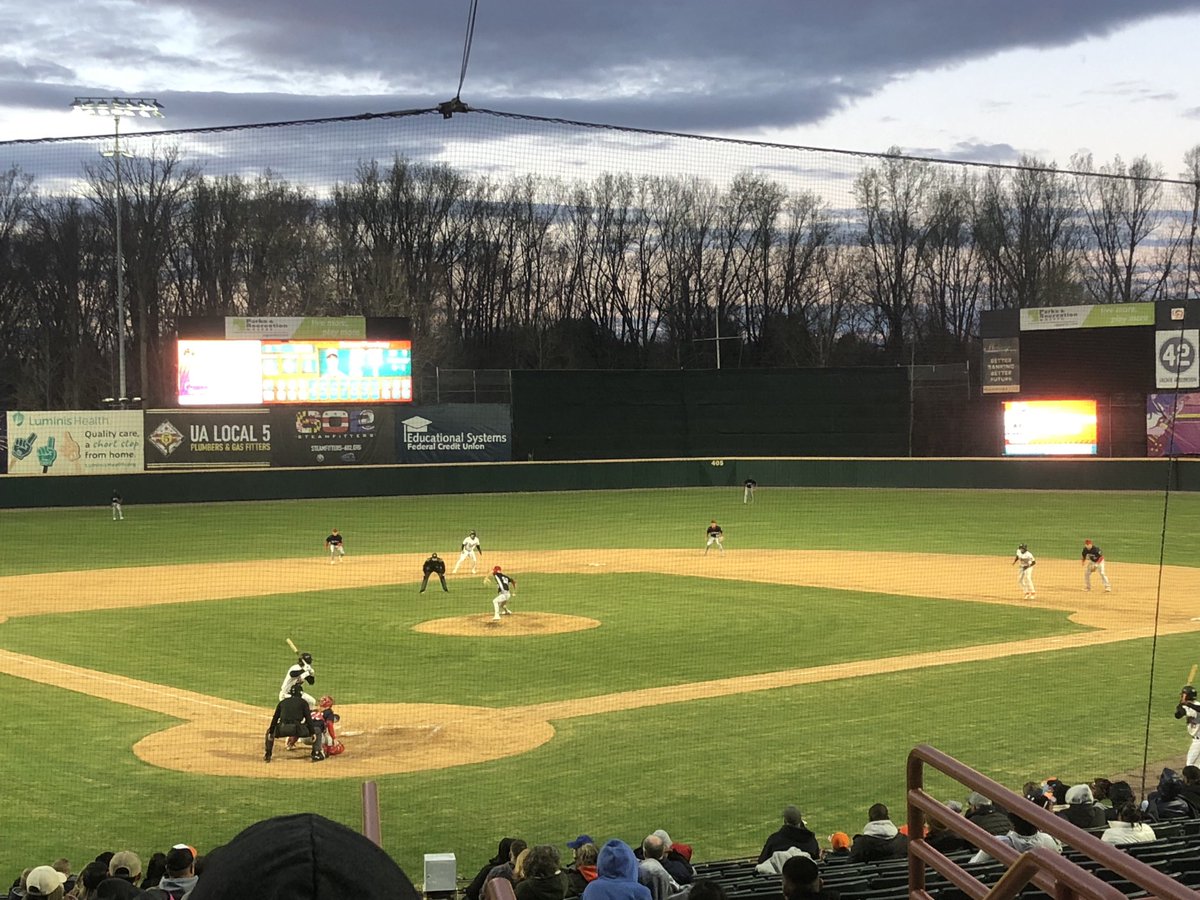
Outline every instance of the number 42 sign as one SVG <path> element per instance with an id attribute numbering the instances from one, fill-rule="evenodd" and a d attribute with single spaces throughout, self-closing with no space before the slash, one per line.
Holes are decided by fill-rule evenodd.
<path id="1" fill-rule="evenodd" d="M 1197 352 L 1200 347 L 1200 329 L 1157 331 L 1156 386 L 1161 389 L 1192 389 L 1200 387 L 1200 357 Z"/>

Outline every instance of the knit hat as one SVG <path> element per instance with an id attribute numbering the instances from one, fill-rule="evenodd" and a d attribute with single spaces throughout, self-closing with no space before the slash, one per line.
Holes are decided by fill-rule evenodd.
<path id="1" fill-rule="evenodd" d="M 836 851 L 847 850 L 851 847 L 851 840 L 848 834 L 844 832 L 834 832 L 830 837 L 831 848 Z"/>
<path id="2" fill-rule="evenodd" d="M 388 897 L 394 900 L 418 900 L 419 896 L 405 872 L 379 847 L 351 829 L 314 813 L 276 817 L 252 825 L 209 856 L 204 872 L 190 896 L 191 900 L 220 900 L 224 898 L 254 896 L 260 900 L 331 900 L 346 897 Z"/>
<path id="3" fill-rule="evenodd" d="M 1067 803 L 1072 805 L 1079 804 L 1089 804 L 1094 802 L 1094 797 L 1089 785 L 1084 783 L 1073 786 L 1066 791 L 1066 799 Z"/>

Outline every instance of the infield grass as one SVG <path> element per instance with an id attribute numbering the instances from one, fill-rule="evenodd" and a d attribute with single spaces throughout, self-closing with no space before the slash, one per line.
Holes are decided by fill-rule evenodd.
<path id="1" fill-rule="evenodd" d="M 1141 765 L 1153 642 L 1138 641 L 823 683 L 562 720 L 552 741 L 523 755 L 490 763 L 380 778 L 385 845 L 417 881 L 423 852 L 456 852 L 460 874 L 471 875 L 506 833 L 559 844 L 581 832 L 636 841 L 660 826 L 708 859 L 756 853 L 785 803 L 799 803 L 817 834 L 860 830 L 871 802 L 887 802 L 900 820 L 905 753 L 917 742 L 930 742 L 1012 786 L 1053 775 L 1071 782 Z M 279 635 L 301 631 L 317 657 L 321 682 L 341 703 L 419 701 L 508 706 L 995 641 L 1030 640 L 1079 629 L 1058 612 L 922 598 L 653 575 L 527 575 L 514 606 L 599 618 L 596 630 L 508 641 L 417 634 L 410 627 L 428 618 L 487 612 L 490 594 L 472 578 L 417 597 L 415 572 L 397 574 L 398 585 L 11 619 L 0 625 L 0 648 L 269 707 L 287 661 Z M 330 526 L 343 530 L 350 554 L 453 552 L 467 528 L 479 530 L 488 564 L 505 551 L 585 547 L 698 549 L 710 517 L 722 522 L 729 547 L 863 549 L 1010 556 L 1021 540 L 1043 558 L 1076 559 L 1083 536 L 1095 539 L 1112 562 L 1158 562 L 1164 499 L 1151 494 L 792 490 L 762 488 L 752 508 L 729 489 L 367 499 L 126 507 L 126 522 L 111 523 L 107 509 L 5 511 L 0 524 L 30 549 L 0 559 L 0 575 L 103 567 L 319 555 Z M 188 775 L 144 765 L 129 749 L 140 737 L 174 724 L 172 718 L 0 674 L 0 689 L 20 731 L 3 750 L 6 801 L 0 807 L 0 879 L 65 854 L 79 865 L 100 850 L 130 847 L 144 856 L 182 840 L 207 850 L 261 817 L 310 809 L 358 827 L 356 781 L 290 782 Z M 1155 663 L 1160 681 L 1150 722 L 1150 759 L 1182 756 L 1185 735 L 1170 715 L 1179 681 L 1197 658 L 1194 635 L 1159 638 Z M 1200 499 L 1181 495 L 1171 498 L 1167 563 L 1200 566 Z"/>

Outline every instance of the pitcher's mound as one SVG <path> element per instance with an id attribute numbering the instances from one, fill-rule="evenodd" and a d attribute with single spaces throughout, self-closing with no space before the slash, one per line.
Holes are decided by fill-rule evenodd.
<path id="1" fill-rule="evenodd" d="M 413 630 L 422 633 L 456 636 L 512 637 L 557 634 L 586 630 L 600 626 L 602 622 L 586 617 L 533 612 L 517 612 L 505 616 L 498 622 L 489 614 L 462 616 L 430 620 L 416 625 Z"/>

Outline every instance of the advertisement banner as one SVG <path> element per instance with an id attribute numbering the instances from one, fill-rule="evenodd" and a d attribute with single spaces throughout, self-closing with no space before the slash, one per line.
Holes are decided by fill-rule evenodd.
<path id="1" fill-rule="evenodd" d="M 1085 328 L 1151 326 L 1155 325 L 1155 305 L 1152 301 L 1139 303 L 1033 308 L 1020 310 L 1020 331 L 1028 331 Z"/>
<path id="2" fill-rule="evenodd" d="M 143 412 L 139 410 L 87 411 L 11 411 L 7 413 L 8 453 L 8 474 L 93 475 L 141 472 L 143 468 Z"/>
<path id="3" fill-rule="evenodd" d="M 1016 393 L 1020 391 L 1020 372 L 1019 337 L 1008 338 L 984 339 L 982 357 L 982 392 L 986 394 L 991 393 Z"/>
<path id="4" fill-rule="evenodd" d="M 0 416 L 0 474 L 7 473 L 8 454 L 7 431 L 7 416 Z"/>
<path id="5" fill-rule="evenodd" d="M 395 462 L 395 430 L 393 409 L 385 406 L 328 405 L 296 408 L 274 408 L 270 410 L 272 429 L 271 462 L 273 466 L 333 466 L 371 464 L 390 464 Z"/>
<path id="6" fill-rule="evenodd" d="M 346 316 L 342 317 L 225 317 L 225 340 L 262 340 L 331 339 L 362 340 L 366 338 L 366 317 Z"/>
<path id="7" fill-rule="evenodd" d="M 271 464 L 272 428 L 269 410 L 150 410 L 145 413 L 145 464 L 147 469 L 183 469 L 206 468 L 267 467 Z"/>
<path id="8" fill-rule="evenodd" d="M 1156 387 L 1173 389 L 1180 388 L 1200 388 L 1200 360 L 1198 360 L 1198 347 L 1200 347 L 1200 329 L 1175 329 L 1156 331 Z"/>
<path id="9" fill-rule="evenodd" d="M 1190 455 L 1200 455 L 1200 393 L 1172 393 L 1151 393 L 1147 398 L 1147 455 L 1153 457 Z"/>
<path id="10" fill-rule="evenodd" d="M 404 410 L 397 424 L 397 461 L 403 463 L 426 463 L 508 461 L 512 459 L 511 410 L 507 404 L 443 404 Z"/>

